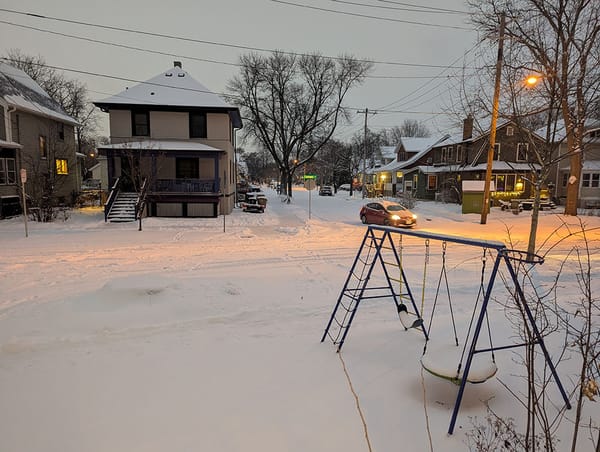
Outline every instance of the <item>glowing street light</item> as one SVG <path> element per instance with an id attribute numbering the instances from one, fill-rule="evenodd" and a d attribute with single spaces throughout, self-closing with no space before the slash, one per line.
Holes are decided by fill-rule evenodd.
<path id="1" fill-rule="evenodd" d="M 536 75 L 531 75 L 526 78 L 525 82 L 527 86 L 532 87 L 536 85 L 540 80 L 542 78 Z"/>

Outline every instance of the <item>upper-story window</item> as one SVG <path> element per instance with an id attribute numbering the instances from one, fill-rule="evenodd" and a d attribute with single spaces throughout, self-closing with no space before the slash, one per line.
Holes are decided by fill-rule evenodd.
<path id="1" fill-rule="evenodd" d="M 189 113 L 189 130 L 190 138 L 206 138 L 207 136 L 206 113 L 195 113 Z"/>
<path id="2" fill-rule="evenodd" d="M 453 162 L 454 160 L 454 148 L 451 146 L 447 148 L 447 161 L 449 162 Z"/>
<path id="3" fill-rule="evenodd" d="M 516 160 L 521 162 L 526 161 L 528 161 L 528 143 L 517 143 L 517 149 Z"/>
<path id="4" fill-rule="evenodd" d="M 132 136 L 150 136 L 150 130 L 149 111 L 132 111 Z"/>
<path id="5" fill-rule="evenodd" d="M 441 150 L 441 162 L 446 162 L 447 160 L 447 149 L 446 147 L 442 147 Z"/>
<path id="6" fill-rule="evenodd" d="M 57 127 L 57 131 L 58 139 L 62 141 L 63 141 L 65 136 L 64 128 L 64 124 L 62 123 L 58 123 Z"/>
<path id="7" fill-rule="evenodd" d="M 495 143 L 494 146 L 494 156 L 493 160 L 499 160 L 501 159 L 500 148 L 500 143 Z"/>
<path id="8" fill-rule="evenodd" d="M 5 116 L 4 107 L 0 106 L 0 139 L 5 141 L 7 137 L 6 133 L 5 120 Z"/>
<path id="9" fill-rule="evenodd" d="M 511 126 L 507 126 L 506 129 L 506 135 L 509 136 L 513 136 L 514 134 L 514 128 Z"/>
<path id="10" fill-rule="evenodd" d="M 45 159 L 46 157 L 47 159 L 47 143 L 46 136 L 40 135 L 39 138 L 39 147 L 40 157 Z"/>
<path id="11" fill-rule="evenodd" d="M 68 175 L 68 163 L 67 159 L 56 159 L 55 162 L 56 170 L 56 174 L 59 175 Z"/>
<path id="12" fill-rule="evenodd" d="M 458 162 L 462 162 L 463 160 L 463 150 L 462 145 L 458 144 L 456 150 L 456 161 Z"/>

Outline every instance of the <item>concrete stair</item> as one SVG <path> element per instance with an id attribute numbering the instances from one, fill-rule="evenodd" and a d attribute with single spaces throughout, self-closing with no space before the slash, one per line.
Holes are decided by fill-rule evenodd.
<path id="1" fill-rule="evenodd" d="M 136 220 L 135 213 L 135 208 L 138 197 L 138 194 L 134 192 L 120 192 L 115 200 L 107 217 L 107 221 L 115 223 L 126 222 L 132 222 Z"/>

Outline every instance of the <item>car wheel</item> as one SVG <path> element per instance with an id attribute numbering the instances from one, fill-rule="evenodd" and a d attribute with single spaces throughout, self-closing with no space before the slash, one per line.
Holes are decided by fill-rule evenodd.
<path id="1" fill-rule="evenodd" d="M 367 224 L 367 219 L 365 215 L 362 215 L 361 217 L 361 221 L 363 224 Z"/>
<path id="2" fill-rule="evenodd" d="M 386 218 L 385 220 L 384 218 L 383 225 L 385 226 L 389 226 L 390 224 L 389 220 Z"/>

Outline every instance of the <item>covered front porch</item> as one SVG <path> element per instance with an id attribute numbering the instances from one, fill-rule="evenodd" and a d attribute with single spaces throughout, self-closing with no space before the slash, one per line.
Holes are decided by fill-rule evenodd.
<path id="1" fill-rule="evenodd" d="M 232 208 L 224 200 L 226 157 L 226 152 L 198 142 L 146 140 L 99 146 L 98 151 L 106 157 L 108 178 L 113 191 L 137 193 L 146 205 L 145 215 L 152 216 L 183 217 L 214 217 L 221 213 L 230 213 Z"/>

